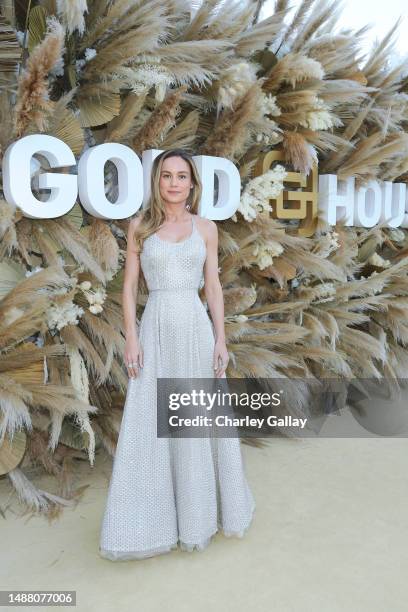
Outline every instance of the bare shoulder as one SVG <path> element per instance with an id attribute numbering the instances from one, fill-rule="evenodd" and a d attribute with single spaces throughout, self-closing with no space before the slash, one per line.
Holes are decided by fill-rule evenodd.
<path id="1" fill-rule="evenodd" d="M 142 220 L 143 215 L 138 215 L 131 218 L 129 224 L 129 230 L 134 231 L 138 228 Z"/>
<path id="2" fill-rule="evenodd" d="M 137 251 L 135 247 L 134 238 L 135 233 L 140 225 L 142 219 L 142 215 L 138 215 L 131 218 L 128 225 L 127 238 L 127 245 L 128 253 L 132 253 L 137 254 Z"/>
<path id="3" fill-rule="evenodd" d="M 210 241 L 217 237 L 218 233 L 218 229 L 216 224 L 213 220 L 202 217 L 196 215 L 195 217 L 197 222 L 197 226 L 202 235 L 206 241 Z"/>

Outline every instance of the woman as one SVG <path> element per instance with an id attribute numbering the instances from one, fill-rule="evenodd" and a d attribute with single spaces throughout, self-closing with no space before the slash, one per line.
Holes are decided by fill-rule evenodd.
<path id="1" fill-rule="evenodd" d="M 151 177 L 150 207 L 130 221 L 123 293 L 123 305 L 126 337 L 125 356 L 129 382 L 101 532 L 100 555 L 111 560 L 139 559 L 167 552 L 179 546 L 185 551 L 203 550 L 220 528 L 225 535 L 242 537 L 252 520 L 255 503 L 244 472 L 239 438 L 178 438 L 157 436 L 157 378 L 204 378 L 225 377 L 228 355 L 225 341 L 223 292 L 218 275 L 218 231 L 215 222 L 197 216 L 201 192 L 201 181 L 192 157 L 180 148 L 163 152 L 154 160 Z M 140 270 L 142 271 L 150 293 L 137 331 L 135 314 Z M 212 323 L 198 293 L 203 283 Z"/>

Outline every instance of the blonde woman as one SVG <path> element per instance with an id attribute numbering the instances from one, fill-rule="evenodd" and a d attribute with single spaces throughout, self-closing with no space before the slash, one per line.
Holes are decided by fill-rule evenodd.
<path id="1" fill-rule="evenodd" d="M 250 525 L 255 507 L 254 499 L 245 476 L 239 438 L 185 438 L 157 437 L 157 378 L 224 378 L 229 359 L 225 341 L 223 292 L 218 275 L 218 229 L 213 221 L 201 218 L 197 214 L 202 189 L 199 175 L 192 157 L 181 148 L 164 151 L 154 160 L 151 177 L 151 194 L 149 206 L 129 223 L 127 254 L 123 292 L 123 305 L 126 339 L 124 356 L 129 378 L 127 393 L 102 525 L 99 549 L 101 556 L 110 560 L 140 559 L 168 552 L 178 547 L 185 551 L 204 550 L 216 532 L 242 537 Z M 139 280 L 142 270 L 149 293 L 138 331 L 135 314 Z M 198 295 L 203 285 L 212 321 Z"/>

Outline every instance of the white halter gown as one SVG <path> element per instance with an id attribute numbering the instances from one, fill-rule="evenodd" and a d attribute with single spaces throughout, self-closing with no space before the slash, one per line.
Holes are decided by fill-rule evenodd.
<path id="1" fill-rule="evenodd" d="M 144 351 L 144 366 L 136 377 L 129 380 L 121 425 L 113 465 L 100 536 L 99 555 L 113 561 L 145 558 L 168 552 L 180 546 L 182 551 L 204 550 L 217 530 L 228 536 L 243 537 L 251 523 L 255 506 L 254 498 L 246 480 L 239 437 L 221 438 L 161 438 L 157 436 L 156 381 L 159 376 L 170 378 L 210 378 L 215 376 L 213 368 L 214 327 L 198 294 L 203 284 L 203 268 L 206 257 L 206 246 L 192 215 L 192 232 L 188 238 L 180 242 L 170 242 L 162 239 L 155 233 L 145 240 L 140 260 L 149 292 L 149 296 L 140 322 L 139 339 Z"/>

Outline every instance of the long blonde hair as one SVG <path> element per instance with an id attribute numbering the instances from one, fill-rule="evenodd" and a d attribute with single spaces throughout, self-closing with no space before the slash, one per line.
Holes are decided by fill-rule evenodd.
<path id="1" fill-rule="evenodd" d="M 192 214 L 197 214 L 202 192 L 202 185 L 200 177 L 192 156 L 183 149 L 169 149 L 159 154 L 153 161 L 151 175 L 151 194 L 149 200 L 148 207 L 137 214 L 136 216 L 142 215 L 142 219 L 137 230 L 133 235 L 133 240 L 136 248 L 139 254 L 143 247 L 143 243 L 151 234 L 155 233 L 165 220 L 165 209 L 163 201 L 161 197 L 159 184 L 162 166 L 165 159 L 176 156 L 180 157 L 186 161 L 190 167 L 193 186 L 188 197 L 186 204 Z"/>

